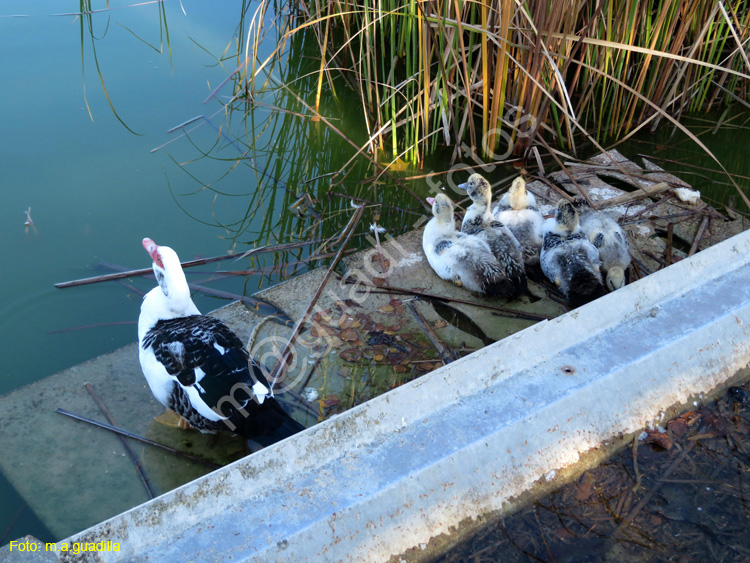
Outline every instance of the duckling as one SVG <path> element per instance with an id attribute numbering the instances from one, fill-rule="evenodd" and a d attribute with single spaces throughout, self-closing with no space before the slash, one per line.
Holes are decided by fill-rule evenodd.
<path id="1" fill-rule="evenodd" d="M 453 212 L 454 208 L 453 203 L 446 194 L 439 194 L 434 198 L 426 198 L 432 206 L 433 217 L 426 226 L 423 235 L 423 250 L 431 267 L 442 279 L 453 282 L 475 293 L 497 296 L 508 296 L 513 288 L 512 284 L 507 280 L 502 269 L 493 255 L 487 243 L 480 238 L 456 231 Z"/>
<path id="2" fill-rule="evenodd" d="M 528 275 L 533 271 L 539 271 L 540 265 L 540 255 L 543 237 L 542 231 L 544 218 L 537 207 L 535 196 L 526 190 L 526 183 L 523 177 L 519 176 L 513 182 L 509 190 L 494 207 L 492 211 L 495 217 L 510 229 L 522 247 L 524 263 Z"/>
<path id="3" fill-rule="evenodd" d="M 613 291 L 625 285 L 625 272 L 631 261 L 628 244 L 625 233 L 618 223 L 609 215 L 600 211 L 593 209 L 582 196 L 578 196 L 573 199 L 573 204 L 579 215 L 581 229 L 590 242 L 598 249 L 607 289 Z"/>
<path id="4" fill-rule="evenodd" d="M 527 283 L 521 246 L 511 230 L 495 218 L 490 209 L 491 195 L 491 188 L 487 180 L 479 174 L 472 174 L 466 183 L 458 185 L 459 189 L 466 190 L 473 203 L 466 212 L 462 224 L 461 231 L 467 234 L 477 236 L 486 241 L 494 255 L 514 289 L 507 297 L 518 297 L 526 291 Z"/>
<path id="5" fill-rule="evenodd" d="M 589 241 L 580 229 L 578 213 L 571 202 L 561 199 L 558 203 L 555 217 L 545 220 L 543 231 L 543 242 L 540 258 L 541 267 L 544 273 L 558 288 L 573 306 L 577 307 L 605 294 L 600 271 L 600 262 L 598 250 Z"/>

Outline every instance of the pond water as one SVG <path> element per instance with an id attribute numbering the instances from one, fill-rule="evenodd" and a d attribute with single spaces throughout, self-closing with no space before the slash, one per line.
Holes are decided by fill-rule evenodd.
<path id="1" fill-rule="evenodd" d="M 667 170 L 701 192 L 703 200 L 720 210 L 727 205 L 745 214 L 750 211 L 738 194 L 738 186 L 746 195 L 750 194 L 750 160 L 746 157 L 750 146 L 750 112 L 747 108 L 735 107 L 700 115 L 684 116 L 680 122 L 711 151 L 720 164 L 700 147 L 682 130 L 666 124 L 654 133 L 643 132 L 616 147 L 635 162 L 638 155 L 647 157 L 655 164 Z M 737 187 L 732 183 L 726 172 L 732 175 Z"/>
<path id="2" fill-rule="evenodd" d="M 87 325 L 133 321 L 138 302 L 123 291 L 105 285 L 64 292 L 54 289 L 53 283 L 94 274 L 92 266 L 104 260 L 139 268 L 146 264 L 139 240 L 146 235 L 192 253 L 221 253 L 228 248 L 215 229 L 192 220 L 175 205 L 167 187 L 168 178 L 177 186 L 182 185 L 167 151 L 150 154 L 151 149 L 170 139 L 166 131 L 189 117 L 208 111 L 201 103 L 206 96 L 207 83 L 218 84 L 227 73 L 189 38 L 220 54 L 230 40 L 240 6 L 207 13 L 201 3 L 185 4 L 192 17 L 185 17 L 177 6 L 165 5 L 172 49 L 171 64 L 166 42 L 160 54 L 142 41 L 160 45 L 159 5 L 108 11 L 91 18 L 92 32 L 79 16 L 50 16 L 64 7 L 77 11 L 78 3 L 40 2 L 4 2 L 1 21 L 3 51 L 14 55 L 4 59 L 2 159 L 4 191 L 0 217 L 2 251 L 6 265 L 0 307 L 0 343 L 3 360 L 0 376 L 0 392 L 5 392 L 133 340 L 134 326 L 105 325 L 98 330 L 66 330 Z M 114 116 L 101 85 L 94 58 L 94 47 L 108 96 L 122 120 L 137 134 L 130 133 Z M 36 231 L 24 229 L 25 212 L 29 207 Z M 27 17 L 6 17 L 18 14 L 31 14 Z"/>
<path id="3" fill-rule="evenodd" d="M 136 269 L 150 266 L 140 241 L 146 236 L 176 249 L 183 260 L 240 252 L 257 246 L 325 238 L 344 226 L 351 214 L 350 199 L 334 195 L 343 192 L 397 206 L 379 221 L 401 233 L 407 224 L 401 205 L 415 206 L 414 198 L 383 183 L 362 182 L 369 169 L 356 158 L 345 168 L 349 174 L 341 185 L 332 188 L 328 173 L 341 169 L 356 153 L 356 147 L 321 123 L 299 116 L 304 109 L 295 96 L 313 99 L 317 81 L 307 72 L 316 68 L 305 41 L 292 43 L 289 69 L 271 66 L 260 77 L 253 97 L 260 105 L 245 119 L 246 100 L 225 111 L 224 104 L 235 92 L 233 80 L 221 85 L 238 65 L 257 4 L 235 0 L 214 4 L 184 0 L 137 4 L 113 1 L 94 13 L 79 14 L 89 3 L 3 2 L 0 14 L 0 46 L 4 53 L 4 87 L 1 93 L 4 132 L 0 137 L 4 192 L 0 213 L 0 246 L 5 264 L 0 306 L 0 395 L 134 341 L 141 296 L 154 282 L 144 279 L 125 285 L 112 282 L 61 290 L 54 283 L 111 272 L 106 262 Z M 247 295 L 322 262 L 305 263 L 314 245 L 285 253 L 273 253 L 236 264 L 231 262 L 191 270 L 190 282 L 210 282 L 213 289 Z M 53 539 L 4 478 L 0 478 L 0 544 L 29 532 L 44 540 Z M 319 108 L 347 138 L 363 143 L 360 105 L 326 94 Z M 197 293 L 194 301 L 205 312 L 228 302 Z M 316 204 L 296 214 L 284 211 L 306 192 Z M 257 275 L 223 277 L 214 274 L 219 269 L 257 269 Z M 277 45 L 272 36 L 259 49 L 264 57 Z M 375 216 L 368 211 L 362 222 L 362 233 Z M 290 90 L 278 88 L 280 82 L 293 84 Z"/>
<path id="4" fill-rule="evenodd" d="M 3 2 L 0 23 L 0 45 L 3 51 L 4 87 L 0 93 L 3 129 L 0 141 L 4 188 L 0 216 L 0 248 L 5 262 L 0 307 L 0 394 L 12 390 L 135 340 L 135 322 L 140 298 L 117 285 L 103 285 L 63 291 L 54 289 L 53 283 L 96 274 L 92 267 L 103 260 L 135 267 L 147 266 L 139 240 L 145 235 L 194 253 L 216 254 L 226 252 L 228 245 L 216 228 L 194 221 L 176 206 L 167 187 L 167 178 L 180 185 L 175 166 L 166 151 L 152 154 L 151 149 L 170 139 L 166 131 L 190 117 L 208 111 L 201 103 L 207 93 L 207 84 L 218 84 L 227 74 L 205 50 L 220 54 L 231 39 L 242 3 L 228 1 L 220 11 L 198 2 L 183 2 L 188 17 L 174 4 L 164 4 L 166 19 L 170 26 L 171 63 L 158 4 L 117 10 L 125 4 L 110 4 L 112 9 L 83 20 L 77 15 L 51 15 L 80 9 L 79 3 L 41 2 Z M 5 541 L 27 532 L 48 538 L 3 480 L 0 495 L 5 499 L 0 528 Z M 120 117 L 136 134 L 129 132 L 111 111 L 96 68 L 97 60 L 108 96 Z M 26 212 L 30 207 L 34 228 L 25 229 Z"/>
<path id="5" fill-rule="evenodd" d="M 379 178 L 365 159 L 354 155 L 366 138 L 359 101 L 339 86 L 334 97 L 325 87 L 320 110 L 350 142 L 325 125 L 299 116 L 305 109 L 296 96 L 312 102 L 317 85 L 314 41 L 298 40 L 290 45 L 289 63 L 283 68 L 271 66 L 256 84 L 254 112 L 244 115 L 249 98 L 237 99 L 227 111 L 223 104 L 237 91 L 234 81 L 223 82 L 238 66 L 256 4 L 237 0 L 213 4 L 186 0 L 138 4 L 112 2 L 94 14 L 80 14 L 82 3 L 4 1 L 0 10 L 0 46 L 4 52 L 4 87 L 0 93 L 4 123 L 0 143 L 4 188 L 0 216 L 0 247 L 5 264 L 0 304 L 0 395 L 134 341 L 141 295 L 154 282 L 143 279 L 126 286 L 113 282 L 61 290 L 54 283 L 111 272 L 106 262 L 137 269 L 150 266 L 139 241 L 146 235 L 177 250 L 183 260 L 243 251 L 260 245 L 324 239 L 339 231 L 351 216 L 351 196 L 384 204 L 365 213 L 359 236 L 375 218 L 394 235 L 410 227 L 423 212 L 416 200 L 386 177 Z M 193 269 L 190 281 L 211 281 L 211 288 L 247 295 L 324 261 L 307 262 L 312 246 L 292 252 L 270 254 L 242 263 Z M 4 479 L 0 477 L 0 544 L 29 532 L 43 540 L 53 539 Z M 750 177 L 747 160 L 725 154 L 746 147 L 747 134 L 739 117 L 713 139 L 729 131 L 735 136 L 722 141 L 722 160 L 733 172 Z M 622 151 L 652 153 L 673 142 L 643 137 Z M 205 313 L 227 302 L 196 293 L 195 302 Z M 217 269 L 258 269 L 256 276 L 217 277 Z M 428 184 L 421 178 L 409 180 L 408 187 L 420 197 L 429 193 Z M 276 43 L 267 38 L 260 51 L 268 55 Z M 717 197 L 731 198 L 731 189 L 720 185 Z M 298 213 L 286 211 L 306 193 Z M 344 169 L 332 185 L 330 173 Z M 26 227 L 28 210 L 34 224 Z"/>

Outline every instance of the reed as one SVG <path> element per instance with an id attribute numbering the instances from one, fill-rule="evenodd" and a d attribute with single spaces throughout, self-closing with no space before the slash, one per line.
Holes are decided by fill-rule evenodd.
<path id="1" fill-rule="evenodd" d="M 395 163 L 401 158 L 418 164 L 441 143 L 452 148 L 453 162 L 473 152 L 495 159 L 526 155 L 542 136 L 547 144 L 575 153 L 582 138 L 603 144 L 621 138 L 639 127 L 654 127 L 667 116 L 712 109 L 738 99 L 747 100 L 750 70 L 745 43 L 750 37 L 750 6 L 741 1 L 717 2 L 710 0 L 605 0 L 596 3 L 580 0 L 553 3 L 531 0 L 522 3 L 509 0 L 429 0 L 398 2 L 394 0 L 299 0 L 289 12 L 278 11 L 279 44 L 271 56 L 261 57 L 257 50 L 246 49 L 247 84 L 252 84 L 251 74 L 279 57 L 291 36 L 312 31 L 320 63 L 317 70 L 317 100 L 324 84 L 333 84 L 332 74 L 342 74 L 364 107 L 369 149 L 379 162 Z M 260 18 L 252 32 L 261 37 Z M 260 3 L 267 19 L 267 2 Z"/>
<path id="2" fill-rule="evenodd" d="M 79 0 L 79 11 L 69 14 L 76 16 L 79 22 L 81 51 L 81 65 L 83 93 L 84 102 L 90 119 L 94 119 L 88 101 L 86 90 L 86 64 L 87 42 L 90 42 L 90 55 L 94 61 L 96 71 L 102 91 L 115 118 L 131 133 L 135 135 L 140 135 L 130 127 L 118 113 L 107 89 L 102 68 L 97 52 L 97 42 L 106 37 L 110 22 L 108 17 L 102 30 L 95 31 L 94 15 L 100 13 L 107 12 L 111 9 L 108 2 L 105 8 L 94 9 L 91 0 Z M 164 52 L 165 47 L 168 52 L 171 66 L 172 61 L 171 44 L 170 40 L 165 7 L 163 2 L 157 2 L 159 25 L 159 46 L 154 45 L 136 33 L 133 29 L 123 26 L 122 27 L 140 41 L 147 45 L 156 52 L 160 54 Z"/>
<path id="3" fill-rule="evenodd" d="M 381 177 L 388 163 L 381 163 L 371 151 L 368 133 L 361 127 L 362 111 L 348 93 L 345 101 L 337 94 L 354 86 L 341 71 L 352 59 L 347 51 L 335 55 L 341 67 L 321 69 L 320 44 L 313 25 L 305 32 L 291 33 L 294 19 L 288 14 L 278 14 L 264 5 L 243 8 L 237 35 L 221 54 L 211 53 L 218 63 L 228 67 L 228 79 L 214 85 L 206 101 L 219 105 L 219 110 L 189 119 L 171 129 L 172 139 L 153 150 L 168 151 L 181 176 L 168 184 L 176 202 L 187 215 L 219 228 L 237 252 L 261 245 L 275 245 L 282 241 L 320 241 L 319 247 L 300 248 L 292 253 L 264 256 L 260 261 L 242 265 L 267 270 L 293 262 L 300 271 L 324 263 L 321 258 L 339 249 L 335 240 L 345 227 L 355 205 L 366 204 L 366 214 L 353 240 L 359 245 L 364 244 L 371 224 L 376 221 L 396 236 L 423 216 L 404 203 L 404 193 L 412 192 L 408 184 L 401 190 L 388 189 L 400 177 Z M 341 34 L 339 27 L 331 25 L 329 33 Z M 205 207 L 211 208 L 211 219 L 205 219 Z M 325 23 L 319 28 L 325 36 Z"/>

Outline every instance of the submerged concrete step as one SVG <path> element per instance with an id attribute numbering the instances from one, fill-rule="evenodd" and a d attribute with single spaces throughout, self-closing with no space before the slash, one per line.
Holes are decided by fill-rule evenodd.
<path id="1" fill-rule="evenodd" d="M 639 430 L 668 409 L 720 385 L 750 362 L 750 233 L 743 233 L 570 313 L 533 326 L 270 447 L 65 540 L 71 542 L 117 541 L 121 551 L 97 554 L 99 560 L 164 561 L 380 561 L 409 552 L 409 559 L 418 559 L 432 538 L 453 531 L 462 521 L 506 509 L 536 483 L 552 485 L 585 454 L 612 438 Z"/>

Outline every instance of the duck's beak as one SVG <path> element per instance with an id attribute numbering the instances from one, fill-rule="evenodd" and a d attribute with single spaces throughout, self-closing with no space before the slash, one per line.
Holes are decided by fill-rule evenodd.
<path id="1" fill-rule="evenodd" d="M 427 197 L 426 200 L 430 206 L 434 205 L 435 199 L 436 198 L 431 197 Z"/>
<path id="2" fill-rule="evenodd" d="M 148 238 L 144 238 L 142 242 L 144 248 L 150 256 L 152 258 L 153 262 L 157 264 L 160 268 L 164 268 L 161 258 L 158 252 L 158 246 L 152 239 Z"/>
<path id="3" fill-rule="evenodd" d="M 466 183 L 458 184 L 457 187 L 459 189 L 465 191 L 468 189 L 468 182 Z"/>

